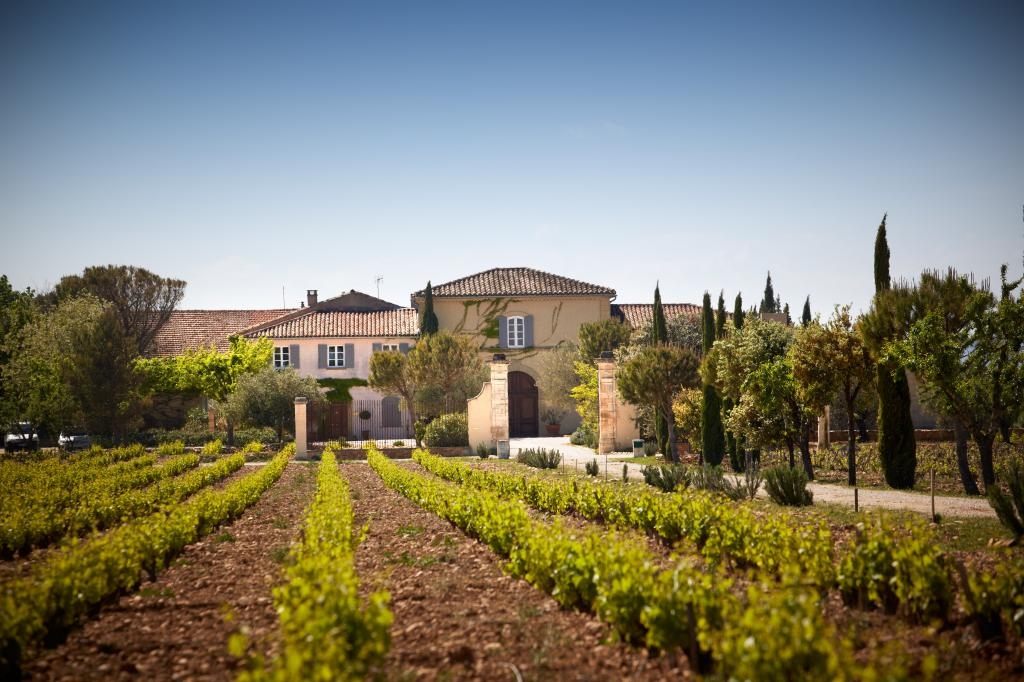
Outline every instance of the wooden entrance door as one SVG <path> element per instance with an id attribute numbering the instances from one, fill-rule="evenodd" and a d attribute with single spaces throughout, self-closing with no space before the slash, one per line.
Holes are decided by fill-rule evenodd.
<path id="1" fill-rule="evenodd" d="M 524 372 L 514 371 L 508 374 L 509 398 L 509 432 L 511 437 L 536 437 L 539 433 L 538 391 L 534 379 Z"/>

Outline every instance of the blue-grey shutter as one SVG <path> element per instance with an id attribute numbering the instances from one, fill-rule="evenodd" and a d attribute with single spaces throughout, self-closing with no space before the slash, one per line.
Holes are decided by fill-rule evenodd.
<path id="1" fill-rule="evenodd" d="M 289 365 L 295 368 L 300 368 L 299 355 L 299 345 L 290 345 L 289 360 Z"/>
<path id="2" fill-rule="evenodd" d="M 528 348 L 534 346 L 534 319 L 532 315 L 528 315 L 524 317 L 524 346 Z"/>
<path id="3" fill-rule="evenodd" d="M 381 343 L 373 343 L 372 346 L 372 352 L 376 353 L 382 351 L 383 344 Z"/>
<path id="4" fill-rule="evenodd" d="M 498 337 L 499 341 L 498 346 L 501 348 L 508 348 L 508 336 L 507 317 L 503 316 L 499 316 L 497 319 L 498 323 Z"/>
<path id="5" fill-rule="evenodd" d="M 328 361 L 328 348 L 326 344 L 318 344 L 318 368 L 323 369 L 327 367 Z"/>
<path id="6" fill-rule="evenodd" d="M 354 344 L 345 344 L 344 347 L 344 368 L 353 368 L 355 365 Z"/>
<path id="7" fill-rule="evenodd" d="M 399 350 L 402 354 L 406 354 L 409 352 L 410 348 L 410 344 L 406 343 L 400 343 L 399 346 Z"/>

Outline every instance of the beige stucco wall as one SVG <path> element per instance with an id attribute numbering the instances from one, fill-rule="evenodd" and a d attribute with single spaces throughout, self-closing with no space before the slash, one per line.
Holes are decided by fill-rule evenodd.
<path id="1" fill-rule="evenodd" d="M 491 422 L 491 384 L 488 382 L 483 384 L 480 394 L 468 400 L 468 420 L 469 446 L 475 450 L 480 443 L 489 448 L 493 446 Z"/>
<path id="2" fill-rule="evenodd" d="M 272 339 L 274 347 L 298 345 L 300 354 L 298 371 L 300 375 L 317 378 L 337 378 L 341 379 L 354 378 L 367 379 L 369 375 L 369 366 L 373 343 L 413 344 L 413 340 L 406 338 L 338 338 L 294 339 L 276 338 Z M 318 368 L 318 348 L 320 344 L 331 345 L 341 345 L 352 344 L 355 357 L 354 367 L 348 368 Z"/>
<path id="3" fill-rule="evenodd" d="M 564 341 L 578 342 L 580 325 L 609 319 L 611 315 L 609 296 L 576 297 L 537 297 L 473 299 L 469 298 L 434 298 L 434 311 L 438 315 L 439 328 L 470 334 L 481 349 L 481 359 L 488 363 L 496 352 L 504 354 L 510 362 L 509 371 L 525 372 L 536 380 L 539 374 L 537 359 L 540 354 Z M 495 323 L 498 316 L 528 316 L 533 316 L 533 347 L 521 349 L 498 347 L 498 338 Z M 579 426 L 580 418 L 574 411 L 563 415 L 561 434 L 569 434 Z M 545 404 L 545 395 L 539 394 L 541 410 Z M 540 424 L 540 435 L 544 433 L 544 425 Z"/>
<path id="4" fill-rule="evenodd" d="M 434 309 L 437 314 L 440 328 L 472 334 L 482 349 L 492 352 L 511 352 L 512 349 L 498 349 L 498 337 L 493 325 L 497 316 L 521 316 L 532 315 L 534 319 L 534 348 L 550 348 L 564 340 L 577 341 L 579 328 L 583 323 L 603 320 L 610 317 L 610 299 L 606 296 L 581 297 L 534 297 L 473 299 L 451 298 L 434 298 Z"/>

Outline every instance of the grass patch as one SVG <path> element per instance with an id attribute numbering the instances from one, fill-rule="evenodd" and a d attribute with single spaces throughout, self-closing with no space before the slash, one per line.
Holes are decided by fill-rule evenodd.
<path id="1" fill-rule="evenodd" d="M 290 555 L 288 545 L 279 545 L 272 548 L 270 555 L 272 561 L 279 565 L 284 565 L 288 563 L 288 559 Z"/>
<path id="2" fill-rule="evenodd" d="M 271 523 L 272 526 L 276 529 L 283 530 L 287 529 L 291 526 L 291 522 L 287 518 L 280 516 L 275 516 Z"/>
<path id="3" fill-rule="evenodd" d="M 174 592 L 168 588 L 162 588 L 144 587 L 139 592 L 140 596 L 147 598 L 170 598 L 174 596 Z"/>
<path id="4" fill-rule="evenodd" d="M 227 531 L 223 531 L 214 537 L 213 540 L 215 542 L 234 542 L 236 539 L 234 535 Z"/>
<path id="5" fill-rule="evenodd" d="M 400 536 L 407 537 L 414 537 L 419 535 L 424 532 L 424 528 L 420 526 L 402 526 L 396 531 Z"/>

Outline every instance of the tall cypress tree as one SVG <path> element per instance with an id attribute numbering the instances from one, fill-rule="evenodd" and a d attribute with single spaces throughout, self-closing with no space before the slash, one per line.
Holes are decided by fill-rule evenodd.
<path id="1" fill-rule="evenodd" d="M 667 343 L 668 333 L 660 292 L 660 288 L 657 283 L 654 295 L 652 332 L 652 343 L 655 345 Z M 659 449 L 670 461 L 674 459 L 674 452 L 670 458 L 669 432 L 667 420 L 672 416 L 663 414 L 657 407 L 654 412 L 654 424 L 655 436 Z"/>
<path id="2" fill-rule="evenodd" d="M 730 463 L 734 471 L 739 472 L 744 471 L 746 467 L 746 453 L 743 444 L 743 437 L 735 438 L 731 433 L 727 434 Z M 735 330 L 741 330 L 744 326 L 745 314 L 743 307 L 742 296 L 738 293 L 734 302 L 733 321 Z M 725 399 L 723 402 L 724 411 L 727 415 L 733 406 L 731 399 Z"/>
<path id="3" fill-rule="evenodd" d="M 777 307 L 777 298 L 774 292 L 770 272 L 768 271 L 764 295 L 759 307 L 759 312 L 764 313 L 773 313 L 778 312 Z"/>
<path id="4" fill-rule="evenodd" d="M 715 336 L 716 340 L 724 337 L 725 331 L 726 314 L 724 296 L 724 289 L 720 294 L 717 304 L 716 310 L 715 327 Z"/>
<path id="5" fill-rule="evenodd" d="M 420 319 L 420 331 L 421 335 L 426 336 L 436 333 L 439 329 L 439 322 L 433 307 L 433 299 L 431 282 L 428 281 L 425 291 L 423 308 Z"/>
<path id="6" fill-rule="evenodd" d="M 904 368 L 880 361 L 877 367 L 878 416 L 877 421 L 879 455 L 886 483 L 895 489 L 909 489 L 913 487 L 916 471 L 916 443 L 911 412 L 911 404 L 908 380 Z M 890 251 L 887 243 L 886 226 L 887 213 L 877 229 L 874 252 L 874 275 L 876 290 L 876 298 L 891 287 L 889 261 Z"/>
<path id="7" fill-rule="evenodd" d="M 701 418 L 702 452 L 703 461 L 708 464 L 720 465 L 725 453 L 725 441 L 721 415 L 721 400 L 713 385 L 704 382 L 703 389 L 703 402 Z M 705 358 L 710 351 L 715 341 L 715 321 L 711 306 L 710 294 L 706 291 L 703 298 L 702 321 L 702 346 Z"/>
<path id="8" fill-rule="evenodd" d="M 812 320 L 811 310 L 809 300 L 809 294 L 805 301 L 801 317 L 801 323 L 803 327 L 808 326 Z"/>

